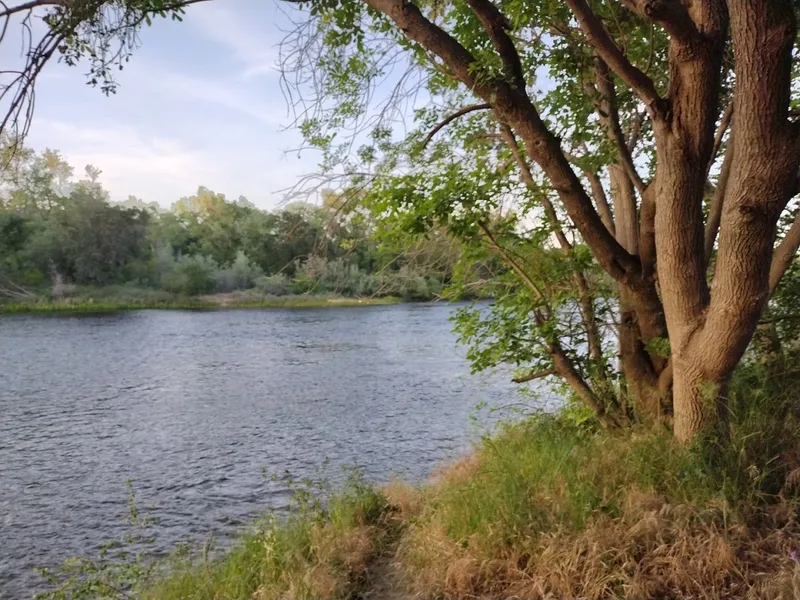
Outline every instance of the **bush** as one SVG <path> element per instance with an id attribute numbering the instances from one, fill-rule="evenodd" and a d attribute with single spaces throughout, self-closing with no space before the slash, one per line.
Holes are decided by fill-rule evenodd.
<path id="1" fill-rule="evenodd" d="M 292 292 L 298 294 L 312 293 L 323 294 L 332 294 L 355 297 L 375 294 L 380 290 L 381 284 L 380 279 L 363 271 L 356 265 L 342 259 L 328 261 L 319 257 L 312 257 L 301 265 L 292 281 Z"/>
<path id="2" fill-rule="evenodd" d="M 218 270 L 217 264 L 209 257 L 199 255 L 183 257 L 178 260 L 173 272 L 162 276 L 162 285 L 165 290 L 176 294 L 197 295 L 213 292 L 216 286 L 214 275 Z"/>
<path id="3" fill-rule="evenodd" d="M 263 272 L 257 265 L 252 264 L 244 253 L 239 251 L 233 263 L 230 268 L 217 270 L 214 275 L 216 290 L 219 292 L 231 292 L 237 290 L 246 290 L 254 287 L 256 279 L 262 276 Z"/>
<path id="4" fill-rule="evenodd" d="M 428 300 L 434 297 L 437 293 L 441 292 L 441 284 L 435 278 L 427 278 L 407 265 L 405 265 L 397 271 L 388 273 L 384 276 L 383 287 L 383 294 L 400 297 L 406 300 Z"/>
<path id="5" fill-rule="evenodd" d="M 274 296 L 283 296 L 289 294 L 291 289 L 291 279 L 283 273 L 279 273 L 274 275 L 268 276 L 263 275 L 257 278 L 254 283 L 257 290 L 264 294 Z"/>

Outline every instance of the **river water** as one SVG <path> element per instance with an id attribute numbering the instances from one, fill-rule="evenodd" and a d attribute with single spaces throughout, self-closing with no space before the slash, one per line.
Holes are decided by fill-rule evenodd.
<path id="1" fill-rule="evenodd" d="M 101 543 L 123 532 L 130 479 L 140 505 L 149 506 L 160 520 L 159 543 L 163 549 L 189 537 L 202 540 L 212 532 L 223 543 L 232 533 L 266 510 L 287 505 L 287 487 L 264 474 L 290 473 L 296 478 L 319 475 L 321 465 L 334 481 L 346 467 L 360 466 L 369 479 L 383 482 L 395 474 L 418 482 L 428 476 L 435 465 L 464 451 L 480 430 L 469 418 L 478 403 L 509 404 L 517 398 L 506 374 L 472 375 L 447 319 L 453 309 L 446 305 L 402 305 L 398 306 L 288 310 L 143 311 L 84 316 L 0 316 L 0 599 L 29 598 L 43 584 L 33 567 L 58 564 L 70 555 L 92 555 Z"/>

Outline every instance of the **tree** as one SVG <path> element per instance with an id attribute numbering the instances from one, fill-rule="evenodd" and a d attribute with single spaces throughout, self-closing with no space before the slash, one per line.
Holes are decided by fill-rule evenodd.
<path id="1" fill-rule="evenodd" d="M 567 0 L 563 3 L 468 0 L 464 5 L 416 4 L 399 0 L 369 0 L 363 5 L 313 6 L 320 16 L 313 33 L 297 40 L 326 72 L 319 89 L 320 111 L 306 125 L 310 137 L 333 157 L 341 150 L 332 145 L 331 127 L 367 112 L 362 99 L 384 69 L 391 46 L 407 49 L 411 68 L 422 73 L 429 95 L 447 105 L 447 112 L 420 111 L 431 127 L 421 146 L 454 127 L 445 144 L 426 154 L 385 151 L 385 162 L 395 174 L 399 165 L 411 174 L 383 182 L 391 206 L 405 205 L 422 217 L 435 216 L 466 237 L 478 237 L 503 258 L 530 293 L 528 313 L 516 313 L 515 322 L 531 321 L 551 366 L 528 375 L 559 375 L 606 423 L 620 423 L 620 395 L 605 393 L 605 374 L 576 364 L 576 349 L 563 343 L 564 315 L 551 301 L 562 280 L 532 275 L 531 257 L 520 256 L 520 219 L 535 211 L 532 201 L 517 202 L 517 223 L 492 218 L 505 199 L 520 194 L 534 197 L 555 241 L 569 261 L 584 244 L 604 273 L 614 281 L 620 314 L 619 352 L 628 392 L 638 418 L 658 417 L 666 393 L 671 391 L 675 435 L 685 442 L 725 420 L 724 386 L 749 343 L 768 300 L 800 244 L 800 223 L 793 225 L 775 248 L 777 222 L 796 190 L 800 145 L 796 123 L 790 117 L 796 15 L 793 4 L 768 0 L 688 3 L 677 0 L 606 2 Z M 589 357 L 603 355 L 597 321 L 598 297 L 586 266 L 575 260 L 571 275 Z M 527 190 L 515 189 L 504 175 L 504 160 L 512 158 Z M 553 80 L 558 89 L 543 93 L 534 86 L 537 76 Z M 314 43 L 325 49 L 325 58 L 314 53 Z M 292 68 L 309 68 L 302 60 Z"/>
<path id="2" fill-rule="evenodd" d="M 445 224 L 453 234 L 482 245 L 505 263 L 525 304 L 515 304 L 515 323 L 529 323 L 527 335 L 507 350 L 550 366 L 528 376 L 558 375 L 610 427 L 632 419 L 661 420 L 665 412 L 674 415 L 674 435 L 687 442 L 725 422 L 725 385 L 750 342 L 768 302 L 800 246 L 800 222 L 795 220 L 779 239 L 777 226 L 797 188 L 800 140 L 791 92 L 796 84 L 796 3 L 783 0 L 566 0 L 558 2 L 467 0 L 463 3 L 398 0 L 312 1 L 299 3 L 308 10 L 308 25 L 298 28 L 284 69 L 308 103 L 316 92 L 317 106 L 301 125 L 307 139 L 325 150 L 324 168 L 338 167 L 357 184 L 373 187 L 373 206 L 419 230 Z M 89 55 L 94 73 L 108 74 L 114 57 L 91 52 L 99 43 L 124 42 L 144 19 L 184 7 L 135 1 L 120 5 L 97 1 L 88 5 L 59 4 L 49 12 L 50 35 L 61 36 L 67 61 Z M 607 297 L 619 320 L 617 347 L 624 385 L 617 385 L 610 370 L 602 315 Z M 393 139 L 391 118 L 398 113 L 414 116 L 418 129 L 400 144 Z M 403 69 L 395 89 L 379 107 L 368 103 L 392 69 Z M 563 340 L 573 329 L 565 316 L 574 305 L 585 344 Z M 122 27 L 108 28 L 107 6 L 127 14 Z M 312 68 L 323 74 L 313 78 L 289 75 Z M 341 131 L 357 131 L 345 144 L 336 142 Z M 414 91 L 429 99 L 425 106 L 413 105 Z M 356 140 L 366 140 L 357 153 L 345 151 Z M 553 264 L 551 246 L 558 247 L 562 259 Z M 5 10 L 8 16 L 30 3 Z M 305 88 L 310 78 L 320 87 Z"/>

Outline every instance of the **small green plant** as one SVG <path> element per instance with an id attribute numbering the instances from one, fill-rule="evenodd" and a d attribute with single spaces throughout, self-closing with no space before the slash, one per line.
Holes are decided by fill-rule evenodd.
<path id="1" fill-rule="evenodd" d="M 39 570 L 51 589 L 36 595 L 37 600 L 125 599 L 134 597 L 151 575 L 156 564 L 151 549 L 156 540 L 158 520 L 149 514 L 140 512 L 137 506 L 132 482 L 128 479 L 128 512 L 126 517 L 128 528 L 120 538 L 107 541 L 100 548 L 95 558 L 75 557 L 68 559 L 57 569 L 43 568 Z"/>

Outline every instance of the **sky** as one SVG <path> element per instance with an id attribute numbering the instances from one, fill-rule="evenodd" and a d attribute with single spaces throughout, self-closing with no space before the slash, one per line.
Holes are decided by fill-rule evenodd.
<path id="1" fill-rule="evenodd" d="M 188 7 L 184 22 L 158 21 L 141 32 L 141 46 L 118 76 L 118 93 L 108 96 L 86 84 L 87 65 L 48 64 L 36 89 L 36 110 L 27 144 L 36 150 L 58 149 L 80 174 L 88 163 L 102 170 L 100 179 L 114 201 L 125 200 L 129 195 L 168 206 L 181 197 L 193 194 L 201 184 L 232 199 L 242 195 L 261 208 L 274 208 L 284 202 L 283 190 L 297 183 L 301 176 L 315 171 L 318 157 L 313 151 L 296 152 L 303 140 L 292 126 L 292 116 L 279 84 L 278 45 L 291 25 L 286 6 L 275 0 L 218 0 Z"/>

